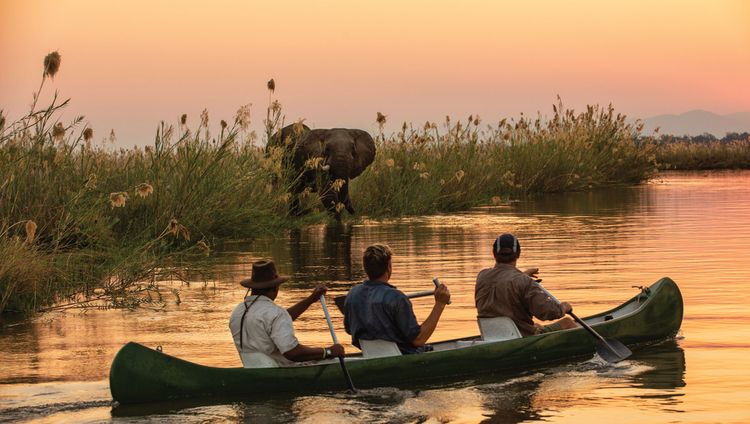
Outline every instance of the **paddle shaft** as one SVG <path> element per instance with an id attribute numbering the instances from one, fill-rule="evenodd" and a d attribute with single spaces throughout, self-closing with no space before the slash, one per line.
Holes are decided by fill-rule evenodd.
<path id="1" fill-rule="evenodd" d="M 567 313 L 574 319 L 574 320 L 591 334 L 605 344 L 612 352 L 617 353 L 617 351 L 612 348 L 606 340 L 591 327 L 571 311 Z"/>
<path id="2" fill-rule="evenodd" d="M 406 293 L 406 297 L 410 299 L 417 298 L 425 297 L 434 295 L 435 290 L 430 290 L 426 291 L 422 291 L 411 293 Z M 346 295 L 341 295 L 343 296 L 338 296 L 334 298 L 335 305 L 343 314 L 344 310 L 344 304 Z"/>
<path id="3" fill-rule="evenodd" d="M 435 291 L 433 290 L 429 290 L 425 291 L 422 291 L 411 293 L 406 294 L 406 297 L 411 299 L 412 298 L 417 298 L 429 296 L 434 295 Z"/>
<path id="4" fill-rule="evenodd" d="M 327 322 L 332 338 L 334 344 L 338 344 L 338 342 L 329 312 L 326 304 L 324 295 L 321 295 L 320 300 L 321 305 L 326 318 Z M 356 389 L 346 367 L 343 356 L 338 358 L 338 359 L 348 386 L 351 391 L 355 392 Z"/>
<path id="5" fill-rule="evenodd" d="M 619 353 L 599 334 L 591 327 L 571 311 L 567 313 L 580 325 L 596 338 L 602 342 L 610 351 L 619 356 Z M 553 300 L 559 305 L 560 303 L 558 299 L 553 295 L 549 292 L 541 285 L 540 280 L 536 280 L 536 282 L 543 291 Z"/>
<path id="6" fill-rule="evenodd" d="M 441 283 L 440 282 L 438 278 L 437 277 L 432 280 L 432 281 L 436 288 L 440 286 Z M 447 304 L 450 305 L 452 302 L 449 300 Z M 434 294 L 434 291 L 433 292 Z"/>

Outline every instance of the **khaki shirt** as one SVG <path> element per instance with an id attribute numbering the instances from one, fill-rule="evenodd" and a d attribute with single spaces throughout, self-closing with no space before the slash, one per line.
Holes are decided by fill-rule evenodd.
<path id="1" fill-rule="evenodd" d="M 511 318 L 524 336 L 535 334 L 536 330 L 531 316 L 543 320 L 551 320 L 561 318 L 564 314 L 559 304 L 549 297 L 530 276 L 525 274 L 511 264 L 497 263 L 494 267 L 485 269 L 478 274 L 475 289 L 475 302 L 479 318 L 485 318 L 503 316 Z"/>
<path id="2" fill-rule="evenodd" d="M 259 352 L 271 357 L 281 366 L 291 366 L 296 364 L 286 358 L 282 354 L 296 347 L 299 343 L 294 333 L 293 322 L 288 312 L 266 296 L 251 295 L 246 297 L 244 302 L 236 306 L 231 315 L 229 326 L 236 347 L 239 353 L 246 352 Z M 245 322 L 243 327 L 242 348 L 240 346 L 240 323 L 247 304 L 249 308 L 245 317 Z M 252 301 L 257 297 L 257 301 Z"/>

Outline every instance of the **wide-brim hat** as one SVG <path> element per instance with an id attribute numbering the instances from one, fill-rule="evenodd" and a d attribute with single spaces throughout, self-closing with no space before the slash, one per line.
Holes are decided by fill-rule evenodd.
<path id="1" fill-rule="evenodd" d="M 251 277 L 240 282 L 241 286 L 251 289 L 262 289 L 277 286 L 287 281 L 290 277 L 288 276 L 278 275 L 274 262 L 270 260 L 261 260 L 253 263 Z"/>

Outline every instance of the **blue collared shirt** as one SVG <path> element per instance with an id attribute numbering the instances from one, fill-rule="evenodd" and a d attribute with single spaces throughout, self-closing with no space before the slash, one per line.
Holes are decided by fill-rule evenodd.
<path id="1" fill-rule="evenodd" d="M 346 331 L 352 336 L 352 343 L 360 348 L 359 339 L 370 340 L 379 339 L 395 342 L 403 353 L 414 353 L 420 350 L 412 345 L 412 341 L 419 335 L 421 328 L 416 320 L 411 302 L 406 295 L 388 283 L 378 281 L 368 280 L 353 287 L 346 296 L 344 307 L 345 315 L 344 323 Z"/>

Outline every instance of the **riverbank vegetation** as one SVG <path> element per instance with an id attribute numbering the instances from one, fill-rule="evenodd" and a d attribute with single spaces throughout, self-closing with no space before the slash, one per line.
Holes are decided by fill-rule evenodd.
<path id="1" fill-rule="evenodd" d="M 240 108 L 232 124 L 221 121 L 219 134 L 210 134 L 208 113 L 204 112 L 197 124 L 189 128 L 186 115 L 175 125 L 160 124 L 153 144 L 141 148 L 117 149 L 112 146 L 113 132 L 96 144 L 94 130 L 83 123 L 83 116 L 64 123 L 59 117 L 68 100 L 61 101 L 55 96 L 49 105 L 37 109 L 37 101 L 45 85 L 58 70 L 60 58 L 54 53 L 47 57 L 41 85 L 26 116 L 10 123 L 0 111 L 0 256 L 0 311 L 28 311 L 44 309 L 50 305 L 129 306 L 164 301 L 158 281 L 180 278 L 181 264 L 189 263 L 191 269 L 198 268 L 215 240 L 228 237 L 246 238 L 286 225 L 286 188 L 281 184 L 271 184 L 280 167 L 266 158 L 252 143 L 254 134 L 248 132 L 249 108 Z"/>
<path id="2" fill-rule="evenodd" d="M 639 138 L 640 124 L 628 124 L 624 115 L 616 114 L 612 107 L 589 106 L 582 114 L 566 108 L 559 102 L 553 106 L 553 117 L 522 118 L 516 121 L 504 119 L 491 125 L 483 125 L 479 117 L 473 116 L 454 123 L 448 116 L 441 125 L 429 122 L 417 130 L 405 123 L 399 133 L 390 137 L 378 136 L 378 153 L 372 166 L 353 182 L 352 193 L 355 205 L 368 215 L 384 216 L 456 211 L 483 204 L 497 204 L 511 196 L 521 196 L 553 192 L 584 190 L 603 186 L 639 183 L 647 180 L 656 172 L 655 147 L 650 138 Z"/>
<path id="3" fill-rule="evenodd" d="M 200 270 L 213 246 L 223 240 L 248 239 L 262 234 L 332 219 L 317 207 L 319 193 L 304 192 L 303 205 L 314 212 L 301 217 L 289 216 L 289 170 L 283 169 L 280 151 L 264 152 L 265 140 L 285 123 L 279 103 L 272 100 L 266 112 L 262 139 L 250 130 L 250 107 L 241 107 L 232 121 L 220 121 L 217 133 L 211 133 L 207 111 L 194 121 L 183 114 L 175 125 L 160 124 L 153 144 L 129 149 L 114 148 L 114 133 L 97 137 L 81 116 L 63 123 L 60 112 L 69 102 L 55 97 L 48 106 L 35 107 L 46 82 L 58 71 L 47 66 L 58 58 L 45 60 L 45 72 L 29 114 L 11 122 L 0 113 L 0 274 L 0 311 L 35 311 L 67 306 L 132 307 L 164 303 L 165 295 L 179 302 L 179 295 L 159 282 L 180 279 L 183 270 Z M 417 128 L 405 123 L 398 133 L 386 136 L 382 129 L 387 117 L 378 113 L 377 155 L 374 163 L 352 183 L 351 196 L 360 215 L 390 217 L 462 210 L 484 204 L 498 204 L 510 197 L 642 182 L 656 173 L 656 146 L 652 139 L 639 137 L 641 128 L 609 107 L 590 106 L 579 114 L 557 103 L 550 118 L 524 118 L 487 124 L 475 115 L 462 120 L 445 119 L 441 124 L 429 122 Z"/>
<path id="4" fill-rule="evenodd" d="M 750 169 L 750 133 L 729 133 L 720 139 L 708 134 L 692 137 L 661 136 L 657 142 L 656 156 L 661 170 L 705 170 L 728 169 Z"/>

